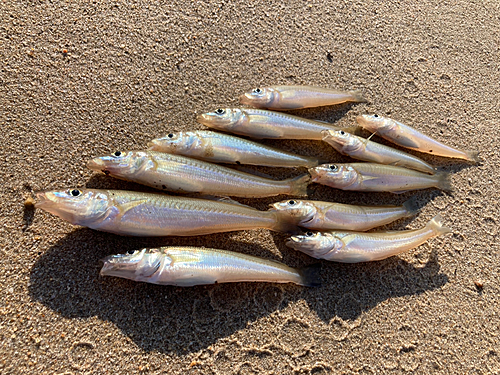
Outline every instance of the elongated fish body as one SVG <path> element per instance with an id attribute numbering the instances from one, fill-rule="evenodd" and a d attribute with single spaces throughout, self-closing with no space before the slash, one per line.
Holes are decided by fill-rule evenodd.
<path id="1" fill-rule="evenodd" d="M 241 282 L 258 282 L 291 283 L 306 286 L 320 286 L 319 266 L 315 265 L 299 269 L 289 267 L 284 264 L 274 261 L 234 252 L 207 248 L 183 247 L 160 247 L 162 248 L 144 249 L 131 252 L 126 254 L 109 256 L 103 259 L 104 264 L 101 272 L 101 276 L 114 276 L 129 279 L 136 281 L 164 285 L 172 285 L 184 287 L 218 283 Z"/>
<path id="2" fill-rule="evenodd" d="M 303 252 L 315 258 L 347 263 L 354 263 L 381 260 L 401 253 L 417 247 L 431 238 L 452 232 L 449 228 L 442 226 L 441 220 L 441 216 L 437 214 L 424 228 L 416 230 L 397 231 L 393 231 L 369 233 L 349 231 L 309 232 L 304 235 L 293 236 L 286 242 L 287 246 Z"/>
<path id="3" fill-rule="evenodd" d="M 152 151 L 128 151 L 122 152 L 118 151 L 113 154 L 93 159 L 86 164 L 91 170 L 100 171 L 111 176 L 160 189 L 178 192 L 193 192 L 223 196 L 254 197 L 264 197 L 282 194 L 307 196 L 307 186 L 310 180 L 310 176 L 305 174 L 298 177 L 280 181 L 273 180 L 238 171 L 218 165 L 182 156 Z"/>
<path id="4" fill-rule="evenodd" d="M 240 103 L 258 108 L 265 108 L 277 110 L 290 110 L 314 107 L 335 105 L 347 102 L 367 102 L 358 91 L 342 91 L 310 86 L 270 86 L 272 87 L 257 88 L 240 96 Z"/>
<path id="5" fill-rule="evenodd" d="M 323 131 L 323 140 L 329 144 L 340 153 L 351 157 L 355 159 L 371 162 L 391 165 L 409 168 L 431 174 L 435 174 L 435 169 L 429 164 L 419 158 L 399 150 L 389 147 L 349 133 L 342 130 L 334 131 L 333 130 Z"/>
<path id="6" fill-rule="evenodd" d="M 296 222 L 298 226 L 305 228 L 316 230 L 330 230 L 335 229 L 359 231 L 366 231 L 373 228 L 387 224 L 399 219 L 415 215 L 418 211 L 415 199 L 411 198 L 401 206 L 363 206 L 342 204 L 338 203 L 306 200 L 291 200 L 279 202 L 272 205 L 273 208 L 288 215 L 290 220 Z"/>
<path id="7" fill-rule="evenodd" d="M 241 109 L 237 108 L 233 109 L 228 108 L 224 109 L 219 108 L 216 111 L 202 114 L 197 117 L 197 121 L 206 126 L 216 129 L 224 131 L 247 136 L 258 139 L 268 138 L 271 139 L 295 139 L 322 140 L 322 130 L 339 130 L 341 129 L 324 122 L 316 121 L 282 113 L 258 109 L 249 108 Z M 352 131 L 353 128 L 346 128 L 345 131 Z"/>
<path id="8" fill-rule="evenodd" d="M 56 215 L 72 224 L 85 226 L 93 229 L 122 235 L 137 236 L 190 236 L 232 231 L 263 228 L 279 231 L 296 231 L 296 226 L 280 217 L 280 213 L 269 211 L 260 211 L 244 205 L 211 200 L 177 197 L 161 194 L 114 190 L 80 189 L 71 189 L 67 190 L 36 192 L 38 201 L 34 206 Z"/>
<path id="9" fill-rule="evenodd" d="M 453 148 L 442 143 L 410 127 L 392 119 L 383 117 L 376 115 L 361 115 L 357 117 L 357 121 L 362 127 L 371 132 L 400 146 L 421 152 L 446 157 L 463 159 L 475 162 L 480 162 L 478 152 L 472 151 L 465 151 Z"/>
<path id="10" fill-rule="evenodd" d="M 324 164 L 314 168 L 309 169 L 313 182 L 344 190 L 379 192 L 389 192 L 400 193 L 408 191 L 435 187 L 447 191 L 452 190 L 448 172 L 441 172 L 431 175 L 400 167 L 370 163 L 346 163 L 344 164 Z"/>
<path id="11" fill-rule="evenodd" d="M 318 158 L 301 156 L 257 143 L 249 140 L 226 134 L 209 131 L 188 131 L 186 132 L 171 133 L 164 137 L 152 140 L 148 145 L 151 150 L 187 156 L 198 159 L 218 163 L 242 164 L 277 167 L 313 167 L 318 165 Z"/>

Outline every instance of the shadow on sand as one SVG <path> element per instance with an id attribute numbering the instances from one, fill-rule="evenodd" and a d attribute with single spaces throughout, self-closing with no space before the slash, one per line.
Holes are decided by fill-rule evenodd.
<path id="1" fill-rule="evenodd" d="M 128 238 L 79 228 L 57 243 L 41 256 L 31 270 L 29 292 L 32 298 L 67 318 L 84 318 L 94 316 L 112 322 L 145 351 L 176 352 L 183 354 L 206 348 L 218 340 L 246 327 L 247 323 L 284 308 L 293 301 L 304 300 L 325 323 L 336 317 L 346 320 L 353 320 L 382 301 L 392 297 L 415 295 L 441 287 L 447 283 L 448 277 L 441 273 L 436 254 L 432 254 L 425 265 L 417 267 L 396 257 L 374 263 L 349 265 L 323 262 L 322 278 L 323 286 L 319 288 L 304 288 L 293 285 L 278 285 L 259 283 L 224 284 L 184 288 L 139 283 L 117 278 L 106 278 L 98 276 L 101 265 L 98 260 L 105 256 L 139 248 L 170 245 L 201 246 L 229 249 L 272 259 L 277 257 L 261 246 L 233 240 L 231 233 L 187 238 Z M 317 261 L 284 246 L 285 235 L 276 234 L 275 240 L 283 254 L 282 262 L 294 266 L 314 263 Z"/>

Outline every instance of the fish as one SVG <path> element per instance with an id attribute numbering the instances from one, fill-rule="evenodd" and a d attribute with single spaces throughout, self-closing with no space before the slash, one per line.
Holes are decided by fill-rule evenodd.
<path id="1" fill-rule="evenodd" d="M 416 171 L 400 167 L 371 163 L 341 163 L 337 164 L 323 164 L 308 170 L 312 177 L 313 182 L 344 190 L 400 193 L 412 190 L 424 189 L 434 187 L 450 192 L 453 190 L 451 184 L 448 172 L 440 171 L 433 175 L 426 174 Z"/>
<path id="2" fill-rule="evenodd" d="M 200 193 L 208 195 L 245 197 L 265 197 L 283 194 L 303 196 L 307 195 L 307 187 L 310 181 L 310 177 L 307 173 L 297 177 L 279 181 L 261 177 L 218 165 L 183 156 L 147 150 L 148 151 L 118 151 L 112 154 L 95 158 L 87 162 L 87 167 L 95 171 L 100 171 L 110 176 L 138 183 L 158 189 L 186 193 Z"/>
<path id="3" fill-rule="evenodd" d="M 269 87 L 256 88 L 240 96 L 240 103 L 258 108 L 264 108 L 276 110 L 289 110 L 323 106 L 327 106 L 339 104 L 347 102 L 366 102 L 366 100 L 359 91 L 342 91 L 311 86 L 271 86 Z"/>
<path id="4" fill-rule="evenodd" d="M 396 255 L 414 248 L 422 244 L 431 238 L 453 232 L 451 229 L 442 225 L 442 218 L 438 213 L 424 228 L 413 230 L 376 232 L 370 233 L 351 231 L 308 232 L 302 235 L 296 235 L 291 237 L 286 243 L 287 246 L 299 251 L 303 252 L 314 258 L 346 263 L 355 263 L 381 260 Z"/>
<path id="5" fill-rule="evenodd" d="M 323 136 L 323 140 L 333 147 L 337 151 L 342 154 L 360 160 L 382 164 L 404 167 L 420 171 L 426 173 L 431 174 L 435 174 L 435 168 L 426 162 L 419 158 L 404 152 L 372 141 L 349 133 L 342 130 L 326 130 L 322 132 Z"/>
<path id="6" fill-rule="evenodd" d="M 276 167 L 316 167 L 319 163 L 318 158 L 298 155 L 267 146 L 245 139 L 227 134 L 203 130 L 196 131 L 191 131 L 171 133 L 163 137 L 154 139 L 147 144 L 150 150 L 186 156 L 215 163 L 221 163 L 254 165 Z"/>
<path id="7" fill-rule="evenodd" d="M 377 115 L 359 115 L 356 119 L 360 126 L 369 131 L 383 138 L 400 146 L 421 152 L 449 158 L 457 158 L 467 160 L 476 163 L 480 162 L 479 152 L 475 151 L 463 151 L 444 144 L 424 134 L 413 128 L 395 120 Z"/>
<path id="8" fill-rule="evenodd" d="M 288 221 L 286 217 L 275 211 L 260 211 L 248 206 L 224 199 L 214 200 L 173 196 L 160 193 L 149 193 L 130 191 L 90 189 L 80 189 L 74 188 L 70 189 L 36 192 L 37 201 L 34 207 L 51 213 L 72 224 L 121 235 L 136 236 L 193 236 L 224 232 L 262 228 L 276 231 L 291 232 L 297 232 L 299 228 L 295 224 Z"/>
<path id="9" fill-rule="evenodd" d="M 114 276 L 141 282 L 164 285 L 172 285 L 185 287 L 210 284 L 236 282 L 258 282 L 293 283 L 304 286 L 312 287 L 320 286 L 321 282 L 320 273 L 320 265 L 316 264 L 298 269 L 290 267 L 282 263 L 275 261 L 230 251 L 206 248 L 184 247 L 175 246 L 145 249 L 130 251 L 125 254 L 109 256 L 101 260 L 104 264 L 100 272 L 101 276 Z"/>
<path id="10" fill-rule="evenodd" d="M 405 202 L 400 206 L 364 206 L 343 204 L 331 202 L 304 200 L 288 200 L 275 203 L 270 206 L 274 209 L 288 215 L 291 221 L 295 221 L 298 226 L 309 229 L 320 230 L 330 230 L 335 229 L 342 230 L 365 231 L 387 224 L 399 219 L 414 216 L 419 210 L 417 203 L 416 197 L 412 197 Z"/>
<path id="11" fill-rule="evenodd" d="M 321 121 L 311 120 L 283 113 L 251 108 L 239 109 L 241 108 L 220 108 L 212 112 L 203 113 L 197 116 L 197 121 L 205 126 L 219 130 L 246 136 L 257 139 L 291 139 L 314 140 L 322 140 L 321 130 L 339 130 L 342 129 Z M 358 126 L 343 129 L 346 131 L 355 132 L 358 128 Z"/>

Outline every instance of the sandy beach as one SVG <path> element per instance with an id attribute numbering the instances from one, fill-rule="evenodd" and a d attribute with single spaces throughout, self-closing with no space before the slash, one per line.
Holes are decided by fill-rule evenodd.
<path id="1" fill-rule="evenodd" d="M 370 1 L 177 1 L 31 2 L 10 0 L 0 5 L 0 126 L 0 196 L 0 373 L 7 374 L 379 374 L 383 373 L 490 374 L 500 373 L 500 287 L 498 229 L 499 216 L 500 4 L 494 1 Z M 480 151 L 482 162 L 477 165 L 421 154 L 421 158 L 452 174 L 453 194 L 431 189 L 401 194 L 346 192 L 312 184 L 310 199 L 356 204 L 400 204 L 415 194 L 422 211 L 418 215 L 383 227 L 397 230 L 419 228 L 438 213 L 454 233 L 431 240 L 414 250 L 382 261 L 363 264 L 322 263 L 322 288 L 257 283 L 224 284 L 186 288 L 153 285 L 99 275 L 101 257 L 147 247 L 173 245 L 214 247 L 274 259 L 298 268 L 318 261 L 285 246 L 286 235 L 263 230 L 236 232 L 195 237 L 127 238 L 74 226 L 25 202 L 37 190 L 83 187 L 149 191 L 154 190 L 94 173 L 85 166 L 90 158 L 120 150 L 143 149 L 151 139 L 173 132 L 205 128 L 196 122 L 196 115 L 222 107 L 238 107 L 238 96 L 255 87 L 278 84 L 310 85 L 363 92 L 369 102 L 295 111 L 295 115 L 352 127 L 358 114 L 375 113 L 396 119 L 454 147 Z M 325 143 L 315 141 L 266 140 L 265 144 L 331 161 L 350 161 Z M 250 168 L 281 179 L 299 175 L 304 169 Z M 286 197 L 238 200 L 259 209 Z"/>

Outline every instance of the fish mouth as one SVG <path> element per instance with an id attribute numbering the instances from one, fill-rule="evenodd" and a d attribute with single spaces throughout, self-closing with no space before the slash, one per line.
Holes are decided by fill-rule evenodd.
<path id="1" fill-rule="evenodd" d="M 197 122 L 204 124 L 208 123 L 210 121 L 212 113 L 206 113 L 205 114 L 201 114 L 197 116 Z"/>
<path id="2" fill-rule="evenodd" d="M 248 105 L 252 103 L 252 98 L 250 94 L 246 93 L 239 96 L 239 100 L 241 104 Z"/>
<path id="3" fill-rule="evenodd" d="M 159 150 L 161 145 L 159 141 L 155 139 L 147 143 L 148 149 L 149 150 Z"/>
<path id="4" fill-rule="evenodd" d="M 368 125 L 368 121 L 365 119 L 364 115 L 359 115 L 356 117 L 356 121 L 362 126 L 366 126 Z"/>
<path id="5" fill-rule="evenodd" d="M 105 165 L 102 159 L 100 158 L 95 158 L 88 161 L 86 167 L 94 171 L 106 173 L 102 171 L 105 169 Z"/>
<path id="6" fill-rule="evenodd" d="M 35 194 L 37 201 L 35 204 L 35 208 L 39 208 L 43 209 L 47 211 L 56 204 L 55 197 L 56 199 L 55 194 L 49 191 L 36 191 Z"/>
<path id="7" fill-rule="evenodd" d="M 319 178 L 319 174 L 315 168 L 310 168 L 309 170 L 308 168 L 308 173 L 310 174 L 312 179 L 310 180 L 313 182 L 314 182 Z"/>

